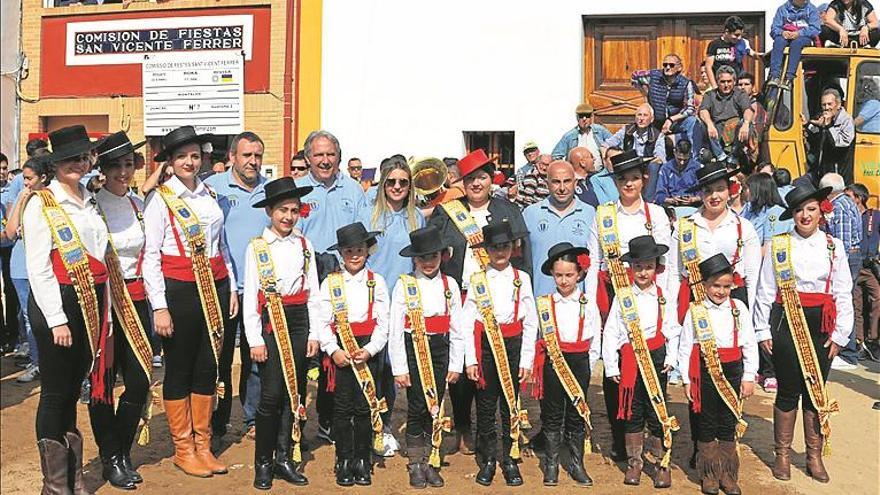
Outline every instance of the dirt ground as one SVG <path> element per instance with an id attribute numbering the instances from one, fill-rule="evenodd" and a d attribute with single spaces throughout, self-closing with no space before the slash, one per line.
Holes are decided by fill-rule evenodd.
<path id="1" fill-rule="evenodd" d="M 774 481 L 768 466 L 773 457 L 772 411 L 773 397 L 760 391 L 746 403 L 745 411 L 749 425 L 742 449 L 741 485 L 744 493 L 781 494 L 880 494 L 880 411 L 871 410 L 872 403 L 880 398 L 880 366 L 873 364 L 853 372 L 831 371 L 830 395 L 840 401 L 842 413 L 833 419 L 832 456 L 825 461 L 833 482 L 829 485 L 818 484 L 805 476 L 803 437 L 800 426 L 796 427 L 791 482 Z M 146 447 L 135 446 L 132 457 L 146 481 L 136 489 L 140 493 L 206 494 L 214 490 L 228 492 L 253 492 L 253 444 L 242 436 L 240 403 L 235 399 L 233 411 L 233 429 L 214 446 L 219 458 L 230 466 L 229 474 L 208 479 L 190 478 L 174 467 L 170 459 L 172 448 L 162 407 L 156 407 L 151 425 L 153 442 Z M 8 356 L 0 360 L 0 489 L 3 494 L 37 494 L 41 485 L 40 467 L 34 432 L 35 414 L 39 398 L 39 384 L 17 384 L 14 379 L 20 372 Z M 624 466 L 610 461 L 604 454 L 610 442 L 610 434 L 601 396 L 600 370 L 595 370 L 588 396 L 593 413 L 594 451 L 586 458 L 586 466 L 595 483 L 592 489 L 598 493 L 649 493 L 654 491 L 648 477 L 644 475 L 640 487 L 627 487 L 622 484 Z M 484 488 L 473 482 L 476 470 L 474 457 L 455 454 L 446 457 L 442 473 L 446 481 L 445 493 L 521 493 L 539 486 L 543 490 L 537 457 L 525 458 L 521 467 L 526 484 L 519 488 L 506 488 L 499 471 L 491 488 Z M 668 493 L 699 493 L 699 485 L 686 463 L 691 451 L 685 401 L 681 387 L 670 387 L 671 411 L 682 421 L 682 429 L 676 436 L 673 454 L 673 487 Z M 313 450 L 305 453 L 305 472 L 311 483 L 306 488 L 296 488 L 276 480 L 273 490 L 309 493 L 334 493 L 340 490 L 334 483 L 332 468 L 333 451 L 331 446 L 312 440 Z M 392 494 L 409 492 L 404 458 L 397 455 L 376 467 L 371 488 L 354 487 L 350 491 Z M 100 464 L 88 420 L 86 406 L 79 405 L 79 426 L 85 437 L 85 478 L 87 486 L 98 493 L 114 492 L 100 477 Z M 401 433 L 405 414 L 405 394 L 401 394 L 394 415 L 394 430 Z M 557 493 L 580 492 L 563 471 Z M 526 400 L 533 426 L 539 427 L 537 402 Z M 316 420 L 310 420 L 305 435 L 314 440 Z M 310 418 L 315 418 L 313 405 L 309 410 Z"/>

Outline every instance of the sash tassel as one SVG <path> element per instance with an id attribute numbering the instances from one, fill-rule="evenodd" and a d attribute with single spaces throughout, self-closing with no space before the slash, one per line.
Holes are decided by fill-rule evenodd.
<path id="1" fill-rule="evenodd" d="M 533 382 L 531 386 L 531 396 L 535 399 L 544 399 L 544 387 L 543 370 L 547 355 L 545 340 L 541 339 L 536 341 L 535 348 L 535 356 L 533 361 L 532 376 Z"/>
<path id="2" fill-rule="evenodd" d="M 836 326 L 837 310 L 832 294 L 828 293 L 812 293 L 798 292 L 798 294 L 802 307 L 807 308 L 816 307 L 820 307 L 822 312 L 822 317 L 820 331 L 828 335 L 832 334 Z M 777 293 L 776 302 L 781 305 L 783 304 L 781 293 Z"/>
<path id="3" fill-rule="evenodd" d="M 701 384 L 702 368 L 701 351 L 699 343 L 694 343 L 689 362 L 689 375 L 691 386 L 692 409 L 694 413 L 701 413 Z M 717 349 L 721 363 L 728 363 L 737 361 L 742 359 L 742 352 L 740 347 L 730 347 L 728 348 L 719 348 Z"/>
<path id="4" fill-rule="evenodd" d="M 632 403 L 634 396 L 635 385 L 638 374 L 638 363 L 631 343 L 625 343 L 620 350 L 620 378 L 617 419 L 627 420 L 631 419 L 632 413 Z M 657 334 L 646 342 L 649 350 L 653 351 L 664 345 L 666 341 L 662 332 L 658 332 Z"/>
<path id="5" fill-rule="evenodd" d="M 322 366 L 326 374 L 327 383 L 326 386 L 326 392 L 334 392 L 336 387 L 336 368 L 335 364 L 332 359 L 329 355 L 325 355 L 322 361 Z"/>

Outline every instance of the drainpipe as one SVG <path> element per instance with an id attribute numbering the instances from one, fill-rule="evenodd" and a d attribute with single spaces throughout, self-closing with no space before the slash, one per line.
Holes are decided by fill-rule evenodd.
<path id="1" fill-rule="evenodd" d="M 294 133 L 293 119 L 297 112 L 294 108 L 293 91 L 294 77 L 298 85 L 299 76 L 298 71 L 299 63 L 299 46 L 300 0 L 287 0 L 286 4 L 285 51 L 283 89 L 283 138 L 281 176 L 286 176 L 290 175 L 289 161 L 294 152 L 293 146 L 296 146 L 297 137 Z M 297 66 L 294 70 L 294 55 L 297 61 Z"/>

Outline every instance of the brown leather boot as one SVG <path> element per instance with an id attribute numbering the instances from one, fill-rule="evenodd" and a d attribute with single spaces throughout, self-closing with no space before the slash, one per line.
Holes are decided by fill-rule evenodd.
<path id="1" fill-rule="evenodd" d="M 41 495 L 70 495 L 71 491 L 68 485 L 68 447 L 62 443 L 51 439 L 40 439 L 38 445 L 43 481 Z"/>
<path id="2" fill-rule="evenodd" d="M 810 410 L 803 410 L 803 426 L 806 448 L 806 473 L 815 480 L 823 483 L 827 483 L 831 480 L 822 461 L 822 454 L 823 438 L 821 434 L 820 426 L 817 412 Z"/>
<path id="3" fill-rule="evenodd" d="M 773 476 L 777 479 L 786 481 L 790 480 L 790 449 L 793 437 L 794 427 L 797 415 L 797 408 L 791 411 L 785 412 L 774 406 L 774 437 L 776 458 L 772 471 Z"/>
<path id="4" fill-rule="evenodd" d="M 718 445 L 714 440 L 710 442 L 697 442 L 697 453 L 696 462 L 697 472 L 701 482 L 701 492 L 708 495 L 715 495 L 719 493 L 719 458 Z"/>
<path id="5" fill-rule="evenodd" d="M 212 436 L 211 425 L 211 420 L 213 409 L 213 396 L 209 395 L 191 394 L 190 398 L 192 411 L 195 454 L 199 461 L 214 474 L 226 474 L 228 471 L 227 467 L 214 456 L 211 451 L 211 440 Z"/>
<path id="6" fill-rule="evenodd" d="M 719 441 L 718 446 L 720 454 L 720 486 L 726 495 L 741 495 L 741 490 L 738 484 L 738 474 L 740 463 L 735 442 L 729 441 Z"/>
<path id="7" fill-rule="evenodd" d="M 642 455 L 644 443 L 644 434 L 640 432 L 638 433 L 625 433 L 625 447 L 628 458 L 627 461 L 627 469 L 625 473 L 624 484 L 629 485 L 639 485 L 643 464 Z"/>
<path id="8" fill-rule="evenodd" d="M 164 406 L 170 432 L 175 449 L 173 460 L 174 464 L 186 474 L 198 477 L 211 477 L 213 473 L 195 456 L 190 399 L 186 398 L 175 400 L 164 400 Z"/>
<path id="9" fill-rule="evenodd" d="M 68 481 L 73 495 L 94 495 L 85 486 L 83 479 L 83 440 L 82 435 L 77 429 L 72 432 L 66 432 L 65 435 L 68 445 Z"/>

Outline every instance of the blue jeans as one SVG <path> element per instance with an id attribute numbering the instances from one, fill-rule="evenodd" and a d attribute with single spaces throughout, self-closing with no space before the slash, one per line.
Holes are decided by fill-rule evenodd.
<path id="1" fill-rule="evenodd" d="M 692 145 L 692 158 L 698 158 L 702 140 L 702 127 L 698 118 L 694 116 L 688 116 L 688 117 L 674 124 L 671 128 L 673 135 L 685 135 Z"/>
<path id="2" fill-rule="evenodd" d="M 846 347 L 842 348 L 839 353 L 842 359 L 852 364 L 856 364 L 858 361 L 858 351 L 856 341 L 856 335 L 855 328 L 853 328 L 849 336 L 849 342 Z M 848 263 L 854 285 L 862 266 L 863 258 L 860 252 L 850 252 L 848 255 Z"/>
<path id="3" fill-rule="evenodd" d="M 242 404 L 243 412 L 243 421 L 246 428 L 255 424 L 255 419 L 260 400 L 261 390 L 260 374 L 258 364 L 254 362 L 251 366 L 251 371 L 247 378 L 247 389 L 246 396 Z"/>
<path id="4" fill-rule="evenodd" d="M 30 294 L 29 284 L 27 279 L 12 278 L 12 282 L 20 304 L 19 317 L 21 325 L 22 335 L 26 339 L 29 344 L 29 357 L 32 363 L 37 364 L 39 356 L 36 340 L 31 329 L 28 313 L 28 305 Z"/>
<path id="5" fill-rule="evenodd" d="M 770 73 L 770 78 L 777 78 L 782 75 L 784 49 L 789 46 L 789 60 L 784 80 L 792 80 L 798 65 L 801 54 L 803 48 L 812 45 L 812 39 L 803 37 L 799 37 L 793 40 L 787 40 L 780 35 L 774 38 L 773 47 L 771 52 Z"/>

